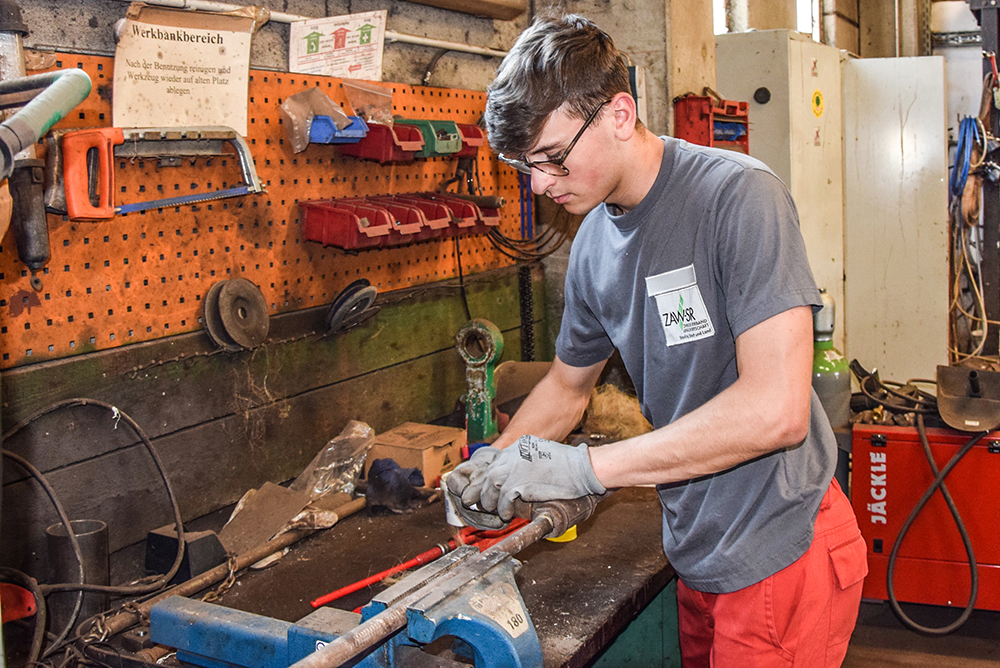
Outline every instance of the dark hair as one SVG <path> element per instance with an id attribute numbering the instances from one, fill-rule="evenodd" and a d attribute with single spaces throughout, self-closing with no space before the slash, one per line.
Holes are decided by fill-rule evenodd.
<path id="1" fill-rule="evenodd" d="M 490 144 L 497 151 L 512 157 L 521 157 L 534 145 L 548 116 L 565 102 L 571 116 L 585 118 L 601 104 L 621 92 L 630 92 L 629 76 L 625 57 L 615 46 L 610 36 L 589 20 L 578 15 L 558 16 L 539 17 L 520 36 L 499 67 L 497 77 L 489 87 L 484 119 Z"/>

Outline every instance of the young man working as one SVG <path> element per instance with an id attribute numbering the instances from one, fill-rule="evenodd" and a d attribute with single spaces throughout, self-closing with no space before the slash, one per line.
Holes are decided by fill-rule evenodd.
<path id="1" fill-rule="evenodd" d="M 812 308 L 821 304 L 800 237 L 795 207 L 785 187 L 762 163 L 743 156 L 651 135 L 638 120 L 624 60 L 607 35 L 581 16 L 539 19 L 518 38 L 489 89 L 485 116 L 490 144 L 507 164 L 532 175 L 532 188 L 575 213 L 588 213 L 573 243 L 565 289 L 565 309 L 553 365 L 493 446 L 481 449 L 450 476 L 449 485 L 467 507 L 476 504 L 509 520 L 515 498 L 533 502 L 603 493 L 607 488 L 656 483 L 663 506 L 665 552 L 677 572 L 682 654 L 685 666 L 840 666 L 855 623 L 866 566 L 865 548 L 850 505 L 832 478 L 837 451 L 830 426 L 811 386 Z M 653 433 L 592 449 L 558 444 L 578 422 L 605 363 L 616 347 L 621 353 Z"/>

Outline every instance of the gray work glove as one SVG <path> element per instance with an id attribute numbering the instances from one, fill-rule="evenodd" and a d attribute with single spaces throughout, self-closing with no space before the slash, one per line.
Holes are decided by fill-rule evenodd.
<path id="1" fill-rule="evenodd" d="M 478 448 L 469 459 L 456 466 L 447 479 L 447 485 L 453 496 L 461 498 L 462 506 L 471 507 L 479 501 L 486 469 L 502 451 L 491 446 Z"/>
<path id="2" fill-rule="evenodd" d="M 604 494 L 607 490 L 597 479 L 593 469 L 587 445 L 571 446 L 528 435 L 521 437 L 517 442 L 501 451 L 487 469 L 481 485 L 479 504 L 483 510 L 496 512 L 504 521 L 512 519 L 514 502 L 519 498 L 526 502 L 531 503 L 580 498 L 584 496 Z"/>

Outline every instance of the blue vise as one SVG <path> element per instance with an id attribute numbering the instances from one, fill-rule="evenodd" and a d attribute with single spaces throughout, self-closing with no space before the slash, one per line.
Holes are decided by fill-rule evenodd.
<path id="1" fill-rule="evenodd" d="M 513 577 L 519 563 L 507 554 L 492 555 L 484 560 L 475 547 L 463 546 L 413 573 L 379 594 L 358 614 L 331 608 L 320 608 L 295 624 L 182 597 L 171 597 L 153 606 L 150 612 L 151 641 L 177 649 L 177 658 L 183 663 L 204 668 L 287 668 L 396 602 L 417 592 L 424 594 L 407 607 L 407 625 L 369 652 L 352 660 L 349 665 L 359 668 L 406 668 L 414 666 L 464 666 L 468 664 L 424 653 L 421 647 L 445 637 L 452 638 L 451 651 L 458 656 L 473 660 L 476 668 L 542 668 L 540 644 Z M 477 555 L 473 575 L 462 563 Z"/>

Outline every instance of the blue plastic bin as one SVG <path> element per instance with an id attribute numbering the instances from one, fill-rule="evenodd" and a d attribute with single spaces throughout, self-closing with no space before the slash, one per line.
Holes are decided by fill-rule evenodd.
<path id="1" fill-rule="evenodd" d="M 338 130 L 329 116 L 317 115 L 313 117 L 310 129 L 310 143 L 334 144 L 357 143 L 367 135 L 368 127 L 362 118 L 355 116 L 348 116 L 352 123 L 342 130 Z"/>

